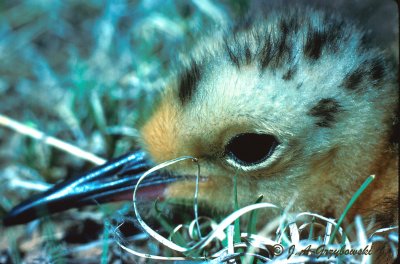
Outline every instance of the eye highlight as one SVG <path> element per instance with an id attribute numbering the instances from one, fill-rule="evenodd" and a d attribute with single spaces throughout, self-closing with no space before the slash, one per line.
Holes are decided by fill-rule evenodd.
<path id="1" fill-rule="evenodd" d="M 270 157 L 279 143 L 277 139 L 274 136 L 266 134 L 248 133 L 242 133 L 244 134 L 239 134 L 232 138 L 225 147 L 225 154 L 230 158 L 240 165 L 245 166 L 252 166 L 260 163 L 264 161 Z"/>

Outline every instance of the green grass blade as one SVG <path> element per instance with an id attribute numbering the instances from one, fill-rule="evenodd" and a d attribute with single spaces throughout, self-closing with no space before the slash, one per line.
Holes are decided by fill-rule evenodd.
<path id="1" fill-rule="evenodd" d="M 247 229 L 247 232 L 249 236 L 256 233 L 256 228 L 258 215 L 258 211 L 256 210 L 250 212 L 249 221 Z M 262 195 L 258 195 L 260 196 L 256 199 L 255 204 L 260 203 L 262 200 L 264 196 Z M 258 263 L 256 262 L 258 261 L 254 262 L 254 257 L 250 255 L 248 263 Z M 243 261 L 242 262 L 243 264 Z"/>
<path id="2" fill-rule="evenodd" d="M 256 232 L 256 228 L 258 215 L 258 211 L 257 210 L 255 211 L 251 211 L 250 214 L 249 219 L 249 223 L 247 228 L 247 232 L 250 236 L 250 234 L 255 234 Z M 263 195 L 259 195 L 259 196 L 255 202 L 255 204 L 260 203 L 262 200 L 264 196 Z"/>
<path id="3" fill-rule="evenodd" d="M 370 175 L 364 182 L 361 186 L 352 197 L 346 207 L 339 219 L 336 226 L 332 233 L 328 244 L 331 244 L 333 241 L 338 230 L 347 214 L 350 209 L 358 198 L 368 186 L 375 178 L 375 175 Z"/>
<path id="4" fill-rule="evenodd" d="M 170 224 L 166 217 L 163 215 L 162 210 L 157 206 L 159 206 L 158 202 L 159 203 L 158 199 L 157 199 L 154 204 L 154 209 L 156 213 L 156 218 L 163 230 L 164 230 L 170 234 L 174 231 L 174 227 Z M 183 247 L 187 247 L 187 244 L 185 240 L 182 235 L 178 232 L 171 236 L 171 240 L 175 242 L 177 244 Z"/>
<path id="5" fill-rule="evenodd" d="M 235 220 L 234 225 L 234 243 L 240 243 L 241 241 L 240 233 L 241 235 L 240 226 L 240 218 L 239 218 Z M 234 177 L 234 211 L 235 211 L 239 210 L 238 200 L 237 189 L 237 172 Z"/>

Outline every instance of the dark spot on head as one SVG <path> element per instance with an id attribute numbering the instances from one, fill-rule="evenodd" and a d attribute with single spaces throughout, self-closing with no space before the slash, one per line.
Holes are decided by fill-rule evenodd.
<path id="1" fill-rule="evenodd" d="M 335 23 L 330 25 L 327 32 L 327 44 L 328 50 L 335 53 L 338 52 L 339 48 L 339 44 L 340 42 L 344 42 L 351 36 L 348 34 L 344 34 L 342 28 L 345 27 L 343 20 L 339 23 Z"/>
<path id="2" fill-rule="evenodd" d="M 180 99 L 182 103 L 186 103 L 187 102 L 192 98 L 195 91 L 197 87 L 199 81 L 201 77 L 201 73 L 200 66 L 197 62 L 193 61 L 192 61 L 189 68 L 185 70 L 181 76 L 180 82 L 179 85 L 179 90 L 178 94 Z"/>
<path id="3" fill-rule="evenodd" d="M 353 90 L 357 90 L 359 87 L 365 74 L 363 65 L 352 72 L 348 73 L 345 78 L 342 84 L 346 89 Z"/>
<path id="4" fill-rule="evenodd" d="M 372 41 L 370 34 L 368 34 L 364 32 L 362 32 L 360 38 L 359 45 L 358 49 L 360 50 L 364 50 L 366 48 L 371 46 L 371 43 L 373 43 L 373 39 Z"/>
<path id="5" fill-rule="evenodd" d="M 227 53 L 230 60 L 239 68 L 240 68 L 240 64 L 239 57 L 233 49 L 228 43 L 228 40 L 225 40 L 225 49 Z M 236 42 L 235 40 L 232 42 Z"/>
<path id="6" fill-rule="evenodd" d="M 375 81 L 375 84 L 382 80 L 385 74 L 385 68 L 382 60 L 378 58 L 376 58 L 371 62 L 370 71 L 370 77 L 372 81 Z"/>
<path id="7" fill-rule="evenodd" d="M 285 60 L 290 60 L 291 55 L 290 40 L 290 33 L 292 33 L 292 28 L 290 28 L 290 23 L 284 19 L 280 21 L 280 28 L 281 34 L 280 38 L 277 43 L 276 49 L 276 53 L 274 56 L 274 63 L 276 67 L 280 66 Z"/>
<path id="8" fill-rule="evenodd" d="M 268 31 L 267 32 L 263 42 L 260 54 L 259 53 L 261 70 L 265 70 L 268 67 L 275 69 L 284 65 L 284 63 L 290 60 L 291 54 L 291 47 L 289 34 L 290 30 L 284 26 L 278 39 L 273 39 Z"/>
<path id="9" fill-rule="evenodd" d="M 294 75 L 296 72 L 296 68 L 291 67 L 282 77 L 283 80 L 288 81 L 293 79 Z"/>
<path id="10" fill-rule="evenodd" d="M 297 32 L 299 29 L 299 22 L 297 17 L 294 15 L 292 16 L 283 18 L 280 22 L 280 27 L 281 31 L 285 34 L 287 34 L 290 32 L 288 31 Z"/>
<path id="11" fill-rule="evenodd" d="M 246 64 L 250 64 L 251 62 L 252 57 L 250 49 L 248 45 L 246 45 L 245 52 Z"/>
<path id="12" fill-rule="evenodd" d="M 268 32 L 267 34 L 268 34 L 264 41 L 263 45 L 261 49 L 260 58 L 260 62 L 261 70 L 265 70 L 267 68 L 273 57 L 273 47 L 271 37 Z"/>
<path id="13" fill-rule="evenodd" d="M 324 98 L 326 99 L 321 99 L 313 108 L 309 110 L 308 115 L 315 117 L 318 119 L 316 123 L 317 126 L 324 127 L 332 127 L 336 120 L 336 116 L 341 110 L 342 112 L 342 108 L 338 101 L 332 98 Z"/>
<path id="14" fill-rule="evenodd" d="M 280 28 L 283 35 L 287 35 L 289 32 L 290 27 L 289 23 L 286 19 L 282 19 L 280 22 Z"/>
<path id="15" fill-rule="evenodd" d="M 327 39 L 328 41 L 327 33 L 324 31 L 313 31 L 310 29 L 307 34 L 307 37 L 306 42 L 304 48 L 304 55 L 313 60 L 315 60 L 319 59 L 322 53 L 322 51 L 325 45 L 327 45 Z"/>
<path id="16" fill-rule="evenodd" d="M 348 31 L 343 30 L 347 26 L 344 20 L 343 20 L 339 17 L 330 13 L 325 13 L 323 17 L 323 24 L 325 28 L 324 31 L 326 33 L 327 43 L 330 48 L 334 48 L 335 49 L 337 48 L 338 40 L 344 41 L 348 39 L 351 35 L 352 34 Z"/>
<path id="17" fill-rule="evenodd" d="M 288 39 L 288 35 L 284 33 L 283 33 L 278 44 L 277 49 L 277 53 L 275 59 L 277 65 L 277 67 L 279 63 L 283 62 L 285 58 L 290 58 L 291 51 Z"/>

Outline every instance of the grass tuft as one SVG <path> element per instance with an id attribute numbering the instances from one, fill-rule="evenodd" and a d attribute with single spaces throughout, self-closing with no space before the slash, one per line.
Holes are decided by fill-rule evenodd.
<path id="1" fill-rule="evenodd" d="M 143 220 L 137 210 L 136 199 L 136 191 L 143 179 L 149 174 L 178 162 L 193 158 L 191 157 L 181 157 L 176 159 L 162 163 L 151 169 L 142 176 L 134 190 L 133 206 L 140 225 L 144 228 L 145 232 L 159 243 L 161 247 L 167 248 L 179 256 L 151 255 L 139 252 L 119 243 L 120 247 L 134 255 L 156 260 L 183 260 L 202 261 L 207 260 L 212 261 L 222 261 L 235 263 L 239 261 L 246 263 L 263 263 L 268 260 L 279 263 L 284 260 L 290 263 L 319 260 L 320 261 L 331 261 L 332 255 L 319 255 L 308 250 L 316 250 L 322 246 L 338 252 L 343 245 L 346 249 L 370 248 L 378 237 L 374 236 L 367 237 L 361 217 L 357 216 L 354 224 L 355 231 L 346 233 L 339 223 L 343 222 L 344 217 L 353 203 L 366 188 L 373 178 L 369 177 L 353 196 L 338 222 L 320 215 L 308 212 L 298 213 L 292 213 L 287 209 L 283 210 L 269 203 L 262 203 L 262 195 L 254 203 L 239 209 L 237 190 L 237 174 L 233 179 L 234 186 L 233 195 L 234 212 L 229 215 L 217 224 L 208 224 L 212 229 L 204 237 L 196 236 L 186 236 L 181 239 L 192 239 L 179 244 L 170 238 L 169 240 L 150 228 Z M 278 219 L 267 224 L 263 231 L 256 232 L 255 213 L 259 210 L 277 210 L 283 212 Z M 372 257 L 369 255 L 357 255 L 336 253 L 339 260 L 343 262 L 363 263 Z M 252 232 L 241 233 L 240 218 L 252 212 L 247 230 Z M 391 245 L 398 243 L 398 238 L 392 238 L 388 235 L 384 241 Z M 175 227 L 174 234 L 188 224 L 183 223 Z M 196 217 L 189 226 L 194 227 L 200 218 Z M 397 227 L 377 231 L 380 232 L 395 231 Z M 397 251 L 393 251 L 393 257 L 397 257 Z M 304 249 L 311 253 L 304 254 Z M 220 242 L 212 244 L 215 240 Z M 168 224 L 168 229 L 173 228 Z M 341 241 L 337 244 L 333 241 Z"/>

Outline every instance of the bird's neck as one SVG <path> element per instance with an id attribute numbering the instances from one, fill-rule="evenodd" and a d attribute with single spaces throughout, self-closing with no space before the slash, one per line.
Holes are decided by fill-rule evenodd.
<path id="1" fill-rule="evenodd" d="M 377 228 L 389 227 L 387 225 L 398 225 L 398 195 L 399 189 L 398 164 L 397 151 L 392 151 L 384 154 L 371 168 L 371 174 L 375 174 L 375 179 L 358 199 L 349 215 L 350 219 L 353 219 L 356 214 L 364 215 L 367 221 L 374 221 Z"/>

